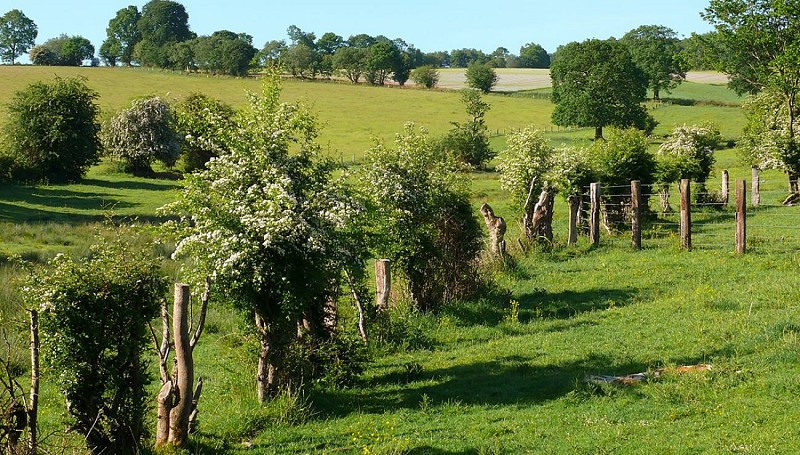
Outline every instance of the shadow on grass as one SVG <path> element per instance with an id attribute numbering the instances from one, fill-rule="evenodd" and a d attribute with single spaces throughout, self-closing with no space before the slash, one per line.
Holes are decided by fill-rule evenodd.
<path id="1" fill-rule="evenodd" d="M 628 305 L 636 294 L 635 290 L 600 288 L 582 291 L 575 291 L 567 290 L 555 293 L 551 293 L 541 290 L 516 297 L 520 304 L 519 313 L 520 322 L 527 322 L 533 319 L 566 319 L 580 314 L 597 310 Z"/>
<path id="2" fill-rule="evenodd" d="M 129 180 L 125 180 L 111 181 L 95 179 L 85 179 L 80 182 L 90 187 L 91 186 L 114 189 L 127 190 L 165 191 L 172 190 L 180 187 L 174 178 L 161 181 L 157 183 Z"/>
<path id="3" fill-rule="evenodd" d="M 392 372 L 376 378 L 365 389 L 319 392 L 313 399 L 321 418 L 341 417 L 354 412 L 379 414 L 402 408 L 420 410 L 427 406 L 452 405 L 490 406 L 513 405 L 536 405 L 560 398 L 581 387 L 586 376 L 600 374 L 624 375 L 646 371 L 653 366 L 640 362 L 621 363 L 608 356 L 594 354 L 576 361 L 550 365 L 532 365 L 534 357 L 509 356 L 488 362 L 480 362 L 421 372 L 410 376 L 404 372 Z M 680 363 L 693 363 L 697 359 L 681 359 Z"/>
<path id="4" fill-rule="evenodd" d="M 536 319 L 566 319 L 586 312 L 613 307 L 625 306 L 631 302 L 636 290 L 627 290 L 600 288 L 586 291 L 564 291 L 556 293 L 550 293 L 542 289 L 537 289 L 533 292 L 515 297 L 519 304 L 519 321 L 524 323 Z M 495 326 L 501 323 L 510 311 L 508 305 L 500 303 L 499 299 L 481 299 L 476 301 L 446 306 L 440 311 L 441 315 L 450 317 L 463 326 Z"/>

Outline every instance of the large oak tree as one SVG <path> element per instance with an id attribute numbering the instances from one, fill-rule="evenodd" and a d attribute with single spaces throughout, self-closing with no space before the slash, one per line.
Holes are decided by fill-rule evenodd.
<path id="1" fill-rule="evenodd" d="M 655 121 L 648 113 L 641 103 L 645 100 L 648 81 L 642 70 L 634 63 L 626 46 L 619 41 L 593 39 L 582 42 L 572 42 L 559 49 L 552 64 L 550 73 L 553 87 L 552 100 L 556 106 L 552 115 L 553 124 L 562 126 L 595 127 L 595 139 L 603 138 L 603 126 L 634 127 L 644 130 L 651 130 L 655 125 Z"/>

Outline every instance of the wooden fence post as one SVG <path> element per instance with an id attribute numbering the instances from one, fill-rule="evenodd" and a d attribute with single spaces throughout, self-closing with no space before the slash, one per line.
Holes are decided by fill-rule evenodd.
<path id="1" fill-rule="evenodd" d="M 577 229 L 578 218 L 578 214 L 580 207 L 580 199 L 577 195 L 572 195 L 568 197 L 569 211 L 569 220 L 568 241 L 568 245 L 575 245 L 577 241 L 578 234 Z"/>
<path id="2" fill-rule="evenodd" d="M 736 180 L 736 232 L 735 236 L 736 248 L 736 253 L 740 255 L 746 253 L 746 182 L 743 180 Z"/>
<path id="3" fill-rule="evenodd" d="M 723 206 L 727 206 L 729 202 L 729 174 L 728 170 L 722 170 L 721 197 L 721 202 Z"/>
<path id="4" fill-rule="evenodd" d="M 387 259 L 380 259 L 375 262 L 376 274 L 376 301 L 377 311 L 380 312 L 385 311 L 389 309 L 389 299 L 391 291 L 391 272 L 390 261 Z"/>
<path id="5" fill-rule="evenodd" d="M 760 170 L 756 167 L 752 167 L 752 183 L 751 181 L 752 189 L 751 202 L 754 207 L 758 207 L 760 204 Z"/>
<path id="6" fill-rule="evenodd" d="M 599 183 L 591 183 L 590 188 L 590 241 L 593 246 L 599 245 L 600 219 L 600 205 L 601 189 Z"/>
<path id="7" fill-rule="evenodd" d="M 641 181 L 631 181 L 631 213 L 632 219 L 631 223 L 632 229 L 632 245 L 634 249 L 641 250 Z"/>
<path id="8" fill-rule="evenodd" d="M 692 246 L 691 237 L 691 199 L 690 180 L 686 179 L 681 179 L 680 186 L 680 221 L 681 243 L 682 248 L 690 251 Z"/>

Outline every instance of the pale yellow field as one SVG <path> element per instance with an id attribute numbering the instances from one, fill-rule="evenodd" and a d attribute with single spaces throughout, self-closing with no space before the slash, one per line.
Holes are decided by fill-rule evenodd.
<path id="1" fill-rule="evenodd" d="M 548 69 L 499 68 L 495 70 L 498 76 L 498 82 L 494 89 L 496 91 L 512 91 L 533 89 L 550 87 L 551 83 Z M 455 89 L 465 88 L 466 84 L 465 72 L 464 68 L 439 69 L 440 76 L 438 88 Z M 727 83 L 727 76 L 718 72 L 708 71 L 687 73 L 687 81 L 700 83 L 717 84 Z"/>

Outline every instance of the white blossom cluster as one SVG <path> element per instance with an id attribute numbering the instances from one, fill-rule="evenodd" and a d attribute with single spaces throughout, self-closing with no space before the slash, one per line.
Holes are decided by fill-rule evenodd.
<path id="1" fill-rule="evenodd" d="M 104 146 L 108 154 L 133 163 L 151 163 L 154 159 L 159 159 L 170 165 L 175 163 L 181 154 L 178 139 L 174 132 L 174 120 L 166 102 L 160 97 L 135 100 L 131 107 L 120 112 L 112 118 L 103 135 Z"/>
<path id="2" fill-rule="evenodd" d="M 693 125 L 683 125 L 676 127 L 666 140 L 662 143 L 657 152 L 657 157 L 661 162 L 669 163 L 677 169 L 677 178 L 689 178 L 703 182 L 708 176 L 715 161 L 714 150 L 722 138 L 716 126 L 709 124 L 703 126 Z"/>
<path id="3" fill-rule="evenodd" d="M 515 201 L 524 202 L 528 194 L 532 179 L 537 178 L 536 187 L 541 188 L 548 173 L 553 168 L 554 151 L 549 145 L 542 132 L 532 127 L 528 127 L 520 131 L 509 134 L 507 140 L 507 149 L 499 154 L 500 163 L 496 166 L 500 176 L 501 187 L 509 192 Z"/>
<path id="4" fill-rule="evenodd" d="M 205 170 L 188 176 L 181 196 L 177 202 L 164 208 L 169 212 L 183 215 L 181 238 L 174 255 L 197 257 L 213 277 L 255 289 L 280 286 L 291 279 L 283 271 L 297 269 L 296 265 L 308 263 L 308 267 L 325 267 L 325 263 L 311 264 L 312 258 L 331 258 L 341 253 L 338 233 L 359 209 L 343 189 L 341 182 L 333 181 L 330 174 L 331 166 L 318 156 L 318 146 L 313 143 L 317 130 L 316 120 L 303 106 L 278 102 L 279 87 L 276 82 L 266 83 L 263 95 L 250 95 L 251 108 L 236 118 L 237 125 L 227 152 L 210 160 Z"/>
<path id="5" fill-rule="evenodd" d="M 783 169 L 787 168 L 786 155 L 790 148 L 789 139 L 790 134 L 789 125 L 789 118 L 785 104 L 779 96 L 769 92 L 765 92 L 748 98 L 743 107 L 748 117 L 748 122 L 741 139 L 743 153 L 750 164 L 763 169 Z M 793 127 L 794 132 L 800 131 L 800 119 L 795 117 Z M 787 157 L 791 160 L 795 157 Z"/>

